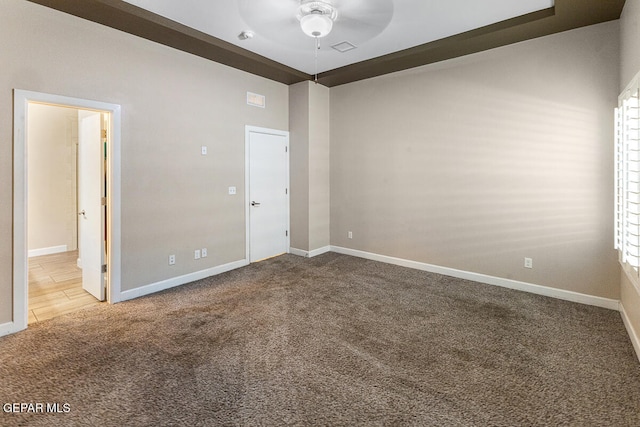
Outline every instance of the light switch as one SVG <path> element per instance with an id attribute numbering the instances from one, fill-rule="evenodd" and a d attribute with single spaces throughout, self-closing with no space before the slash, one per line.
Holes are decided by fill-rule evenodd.
<path id="1" fill-rule="evenodd" d="M 203 155 L 207 155 L 207 146 L 201 146 L 201 154 Z"/>

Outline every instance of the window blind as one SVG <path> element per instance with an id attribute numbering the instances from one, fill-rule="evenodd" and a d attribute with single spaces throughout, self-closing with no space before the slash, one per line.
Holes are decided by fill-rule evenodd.
<path id="1" fill-rule="evenodd" d="M 615 112 L 615 248 L 619 250 L 621 262 L 629 265 L 634 268 L 637 272 L 640 266 L 640 93 L 638 85 L 638 78 L 636 78 L 619 97 L 619 105 Z"/>

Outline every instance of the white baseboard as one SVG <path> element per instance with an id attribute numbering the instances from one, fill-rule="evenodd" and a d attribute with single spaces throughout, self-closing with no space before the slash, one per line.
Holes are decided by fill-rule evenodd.
<path id="1" fill-rule="evenodd" d="M 28 256 L 29 258 L 37 256 L 47 255 L 65 252 L 67 251 L 67 245 L 61 245 L 59 246 L 58 246 L 43 248 L 28 250 Z"/>
<path id="2" fill-rule="evenodd" d="M 308 251 L 303 250 L 291 247 L 288 252 L 294 255 L 304 257 L 308 257 L 309 253 Z"/>
<path id="3" fill-rule="evenodd" d="M 0 337 L 12 334 L 20 331 L 26 329 L 26 325 L 25 327 L 19 327 L 16 322 L 12 321 L 13 322 L 9 322 L 2 324 L 0 324 Z"/>
<path id="4" fill-rule="evenodd" d="M 346 248 L 335 246 L 331 246 L 331 250 L 334 252 L 387 263 L 449 276 L 507 288 L 579 303 L 615 310 L 619 310 L 619 301 L 617 300 L 600 297 L 523 282 L 470 272 L 393 257 L 382 255 Z"/>
<path id="5" fill-rule="evenodd" d="M 331 246 L 327 246 L 313 250 L 309 251 L 307 251 L 295 248 L 290 248 L 290 253 L 294 255 L 310 258 L 326 253 L 331 251 Z"/>
<path id="6" fill-rule="evenodd" d="M 326 246 L 316 249 L 315 249 L 309 252 L 309 258 L 315 257 L 331 251 L 331 246 Z"/>
<path id="7" fill-rule="evenodd" d="M 619 310 L 624 324 L 633 346 L 637 357 L 640 362 L 640 340 L 639 336 L 637 332 L 634 328 L 632 323 L 628 316 L 622 303 L 619 303 Z"/>
<path id="8" fill-rule="evenodd" d="M 119 301 L 124 301 L 155 293 L 161 291 L 188 283 L 208 277 L 216 275 L 242 267 L 249 265 L 248 260 L 241 260 L 211 268 L 180 276 L 132 289 L 120 292 L 120 296 Z"/>

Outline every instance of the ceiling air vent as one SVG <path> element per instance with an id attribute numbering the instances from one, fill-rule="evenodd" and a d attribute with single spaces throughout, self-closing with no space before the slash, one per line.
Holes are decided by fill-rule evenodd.
<path id="1" fill-rule="evenodd" d="M 344 53 L 351 50 L 356 48 L 356 46 L 347 41 L 342 42 L 332 46 L 331 47 L 336 50 L 342 53 Z"/>

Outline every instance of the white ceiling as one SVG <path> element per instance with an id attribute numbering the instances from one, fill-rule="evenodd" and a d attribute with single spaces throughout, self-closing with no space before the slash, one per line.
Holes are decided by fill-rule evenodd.
<path id="1" fill-rule="evenodd" d="M 327 71 L 485 26 L 529 13 L 552 7 L 555 0 L 324 0 L 333 4 L 339 12 L 331 34 L 320 40 L 317 69 L 315 65 L 315 40 L 307 36 L 301 31 L 296 15 L 300 0 L 229 0 L 225 1 L 205 0 L 124 0 L 129 3 L 190 27 L 308 74 Z M 341 53 L 329 47 L 344 41 L 354 44 L 358 48 Z M 255 34 L 252 39 L 240 40 L 237 35 L 248 30 Z"/>

